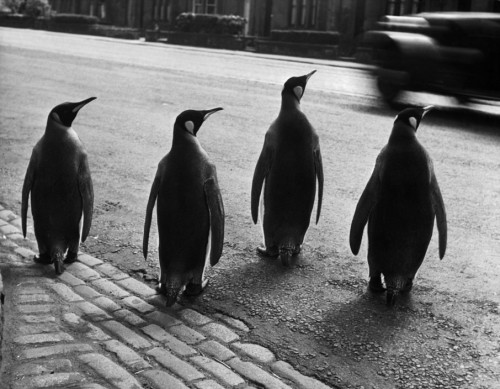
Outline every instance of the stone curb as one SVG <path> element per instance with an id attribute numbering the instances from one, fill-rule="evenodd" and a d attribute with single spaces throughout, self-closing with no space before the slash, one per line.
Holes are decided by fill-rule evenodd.
<path id="1" fill-rule="evenodd" d="M 108 263 L 81 252 L 77 262 L 67 266 L 63 275 L 56 276 L 53 267 L 35 264 L 32 259 L 35 254 L 29 247 L 37 247 L 33 240 L 32 227 L 28 227 L 28 240 L 20 239 L 19 216 L 0 205 L 0 291 L 5 298 L 0 307 L 0 339 L 3 334 L 0 388 L 36 388 L 57 387 L 92 388 L 229 388 L 243 389 L 260 388 L 329 388 L 324 384 L 311 377 L 304 376 L 285 361 L 276 360 L 274 353 L 261 345 L 250 343 L 246 340 L 250 330 L 243 321 L 220 314 L 210 316 L 177 304 L 173 309 L 166 308 L 156 291 Z"/>

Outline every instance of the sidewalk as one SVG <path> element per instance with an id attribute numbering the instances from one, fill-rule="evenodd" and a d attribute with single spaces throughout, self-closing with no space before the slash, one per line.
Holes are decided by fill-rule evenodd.
<path id="1" fill-rule="evenodd" d="M 261 346 L 246 341 L 251 331 L 242 321 L 220 314 L 211 317 L 175 303 L 173 308 L 166 308 L 162 296 L 141 281 L 129 276 L 110 264 L 81 252 L 78 261 L 68 266 L 62 275 L 56 277 L 53 265 L 37 265 L 31 260 L 37 249 L 31 227 L 27 241 L 22 237 L 20 217 L 0 205 L 0 290 L 3 294 L 0 309 L 1 366 L 0 387 L 5 389 L 58 388 L 98 389 L 105 388 L 217 389 L 226 388 L 248 389 L 267 388 L 327 389 L 328 386 L 311 377 L 304 376 L 287 363 L 276 359 L 271 351 Z"/>

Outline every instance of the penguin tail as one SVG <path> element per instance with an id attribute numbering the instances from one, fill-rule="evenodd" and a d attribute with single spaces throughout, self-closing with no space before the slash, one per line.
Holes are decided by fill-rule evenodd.
<path id="1" fill-rule="evenodd" d="M 52 261 L 54 264 L 56 274 L 59 275 L 63 273 L 64 271 L 64 264 L 63 266 L 64 260 L 64 252 L 60 249 L 55 249 L 51 256 Z"/>
<path id="2" fill-rule="evenodd" d="M 291 265 L 292 253 L 293 253 L 291 249 L 287 248 L 280 248 L 279 252 L 279 256 L 282 264 L 284 265 L 282 266 L 288 267 Z"/>
<path id="3" fill-rule="evenodd" d="M 279 247 L 279 257 L 283 265 L 287 267 L 291 266 L 292 258 L 294 256 L 300 253 L 300 245 L 296 245 L 292 243 L 287 243 L 289 244 L 284 244 Z"/>
<path id="4" fill-rule="evenodd" d="M 404 289 L 407 283 L 407 278 L 402 276 L 385 276 L 385 281 L 387 289 L 386 298 L 386 305 L 390 307 L 394 306 L 398 296 Z"/>
<path id="5" fill-rule="evenodd" d="M 163 293 L 166 299 L 166 306 L 169 307 L 173 306 L 176 302 L 180 293 L 183 288 L 181 287 L 171 287 L 165 286 L 167 287 L 163 288 Z"/>

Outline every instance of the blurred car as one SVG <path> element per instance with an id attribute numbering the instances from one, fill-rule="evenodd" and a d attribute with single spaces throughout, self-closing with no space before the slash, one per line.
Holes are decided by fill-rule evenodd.
<path id="1" fill-rule="evenodd" d="M 367 32 L 365 42 L 371 47 L 373 59 L 376 67 L 378 89 L 387 103 L 395 102 L 402 91 L 420 91 L 452 96 L 463 102 L 472 99 L 500 100 L 500 14 L 488 13 L 479 13 L 443 12 L 441 13 L 423 13 L 406 16 L 385 16 L 378 24 L 378 30 Z"/>

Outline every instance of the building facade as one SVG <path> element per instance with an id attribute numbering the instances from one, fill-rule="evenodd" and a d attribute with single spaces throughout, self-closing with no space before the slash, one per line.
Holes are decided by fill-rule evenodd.
<path id="1" fill-rule="evenodd" d="M 272 29 L 296 29 L 330 31 L 340 31 L 342 38 L 342 45 L 352 46 L 364 32 L 374 27 L 377 21 L 385 14 L 398 15 L 421 12 L 454 11 L 500 12 L 500 0 L 50 0 L 52 9 L 60 13 L 77 13 L 95 15 L 110 24 L 140 28 L 152 28 L 155 24 L 166 29 L 173 24 L 177 15 L 183 12 L 222 14 L 232 14 L 242 16 L 248 21 L 245 31 L 246 35 L 268 36 Z"/>

